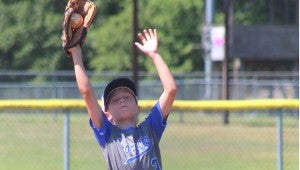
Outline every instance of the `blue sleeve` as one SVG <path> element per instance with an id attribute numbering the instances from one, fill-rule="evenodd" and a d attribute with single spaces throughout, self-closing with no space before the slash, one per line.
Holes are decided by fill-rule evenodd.
<path id="1" fill-rule="evenodd" d="M 105 113 L 102 113 L 103 119 L 103 123 L 102 127 L 98 128 L 94 125 L 91 119 L 89 119 L 89 122 L 90 126 L 92 129 L 94 133 L 94 135 L 97 141 L 101 147 L 104 147 L 105 146 L 108 139 L 109 139 L 111 126 L 111 122 L 109 122 L 107 118 L 104 114 Z"/>
<path id="2" fill-rule="evenodd" d="M 162 112 L 159 103 L 160 102 L 157 102 L 146 119 L 145 122 L 150 124 L 151 128 L 153 129 L 157 136 L 159 140 L 160 140 L 163 133 L 167 124 L 167 116 L 164 120 L 162 114 Z"/>

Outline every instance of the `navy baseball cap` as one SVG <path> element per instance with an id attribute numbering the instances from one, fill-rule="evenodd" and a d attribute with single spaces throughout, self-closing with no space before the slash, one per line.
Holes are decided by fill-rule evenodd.
<path id="1" fill-rule="evenodd" d="M 117 89 L 123 87 L 128 89 L 133 95 L 136 99 L 137 94 L 135 85 L 132 80 L 131 80 L 128 78 L 117 78 L 108 83 L 104 90 L 104 91 L 102 98 L 105 109 L 106 107 L 107 109 L 107 105 L 111 96 L 112 92 Z"/>

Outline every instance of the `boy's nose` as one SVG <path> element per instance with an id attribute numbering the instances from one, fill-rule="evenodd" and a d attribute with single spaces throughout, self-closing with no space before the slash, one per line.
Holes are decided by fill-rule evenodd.
<path id="1" fill-rule="evenodd" d="M 124 97 L 120 98 L 120 103 L 125 103 L 126 101 Z"/>

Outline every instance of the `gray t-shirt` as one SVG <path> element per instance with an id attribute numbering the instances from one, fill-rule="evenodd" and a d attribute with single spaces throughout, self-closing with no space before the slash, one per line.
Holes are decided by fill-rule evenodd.
<path id="1" fill-rule="evenodd" d="M 107 165 L 108 169 L 117 170 L 149 170 L 158 170 L 162 169 L 161 154 L 160 156 L 159 142 L 164 131 L 166 126 L 167 119 L 162 120 L 162 113 L 158 103 L 156 103 L 147 118 L 136 127 L 129 128 L 125 130 L 121 129 L 109 122 L 103 113 L 104 121 L 104 125 L 100 128 L 96 128 L 90 119 L 90 125 L 98 142 L 102 149 Z"/>

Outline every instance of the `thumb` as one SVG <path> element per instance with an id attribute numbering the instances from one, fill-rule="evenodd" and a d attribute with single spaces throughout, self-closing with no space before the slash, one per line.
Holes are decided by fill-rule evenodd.
<path id="1" fill-rule="evenodd" d="M 137 47 L 142 51 L 143 51 L 143 47 L 142 44 L 141 44 L 137 42 L 134 43 L 136 46 Z"/>

